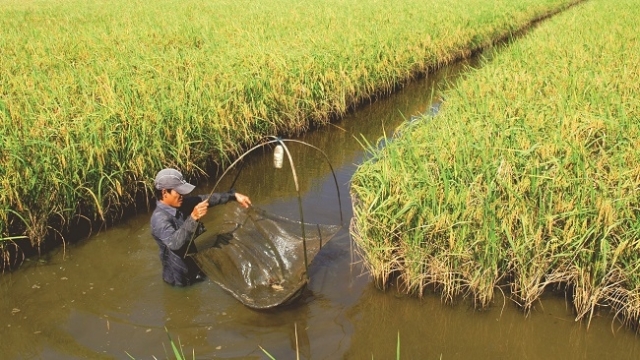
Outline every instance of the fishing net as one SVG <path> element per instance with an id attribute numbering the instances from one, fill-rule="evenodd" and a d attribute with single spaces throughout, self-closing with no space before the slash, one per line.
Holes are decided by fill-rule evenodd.
<path id="1" fill-rule="evenodd" d="M 341 225 L 304 224 L 304 237 L 301 222 L 272 214 L 255 207 L 244 209 L 234 202 L 211 208 L 209 212 L 214 212 L 213 219 L 205 225 L 209 230 L 197 238 L 196 243 L 199 252 L 192 255 L 196 263 L 207 276 L 245 305 L 257 309 L 265 309 L 290 303 L 298 299 L 306 287 L 308 281 L 306 267 L 320 250 L 340 229 Z M 305 265 L 304 251 L 305 244 L 307 257 Z"/>

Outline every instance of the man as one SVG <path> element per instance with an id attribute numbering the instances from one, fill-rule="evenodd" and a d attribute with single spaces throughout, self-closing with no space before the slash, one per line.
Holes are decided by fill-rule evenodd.
<path id="1" fill-rule="evenodd" d="M 208 207 L 225 203 L 233 199 L 246 209 L 252 204 L 247 196 L 231 191 L 226 193 L 214 193 L 210 196 L 204 195 L 186 197 L 195 187 L 184 180 L 183 175 L 177 170 L 168 168 L 162 170 L 157 173 L 154 183 L 156 191 L 157 205 L 151 217 L 151 232 L 160 249 L 160 258 L 163 269 L 163 280 L 169 284 L 176 286 L 187 286 L 203 279 L 203 275 L 194 261 L 190 256 L 185 256 L 189 250 L 189 254 L 197 252 L 195 245 L 191 241 L 205 231 L 204 226 L 198 222 L 207 212 Z"/>

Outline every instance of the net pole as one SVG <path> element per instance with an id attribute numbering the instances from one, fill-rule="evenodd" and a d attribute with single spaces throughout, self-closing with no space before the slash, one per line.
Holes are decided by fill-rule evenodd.
<path id="1" fill-rule="evenodd" d="M 281 139 L 277 139 L 278 143 L 282 146 L 291 166 L 292 173 L 296 190 L 298 197 L 298 205 L 300 214 L 301 224 L 301 228 L 303 243 L 304 260 L 305 270 L 305 275 L 308 280 L 308 262 L 306 241 L 305 226 L 303 211 L 302 199 L 299 187 L 298 179 L 294 164 L 289 150 L 285 143 Z"/>

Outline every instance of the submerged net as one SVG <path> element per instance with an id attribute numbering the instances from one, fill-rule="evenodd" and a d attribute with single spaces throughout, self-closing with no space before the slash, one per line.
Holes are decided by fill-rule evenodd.
<path id="1" fill-rule="evenodd" d="M 308 279 L 305 267 L 304 250 L 301 222 L 271 214 L 258 208 L 243 209 L 234 202 L 221 206 L 217 206 L 209 210 L 214 213 L 212 221 L 205 224 L 210 230 L 197 238 L 196 243 L 198 250 L 193 256 L 197 264 L 206 275 L 241 302 L 250 308 L 265 309 L 290 303 L 298 299 L 306 287 Z M 305 223 L 304 232 L 306 243 L 307 263 L 309 264 L 324 244 L 333 238 L 342 226 Z"/>

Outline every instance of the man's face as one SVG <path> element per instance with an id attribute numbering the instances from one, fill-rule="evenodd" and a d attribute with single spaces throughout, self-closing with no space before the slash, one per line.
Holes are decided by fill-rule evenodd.
<path id="1" fill-rule="evenodd" d="M 163 201 L 165 204 L 175 208 L 179 208 L 182 204 L 183 200 L 183 196 L 174 190 L 172 189 L 170 190 L 163 190 Z"/>

